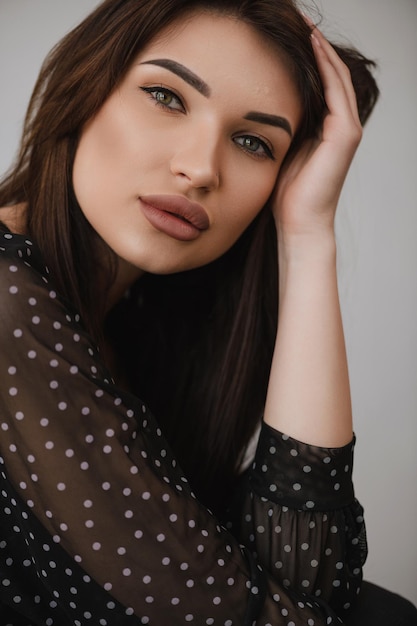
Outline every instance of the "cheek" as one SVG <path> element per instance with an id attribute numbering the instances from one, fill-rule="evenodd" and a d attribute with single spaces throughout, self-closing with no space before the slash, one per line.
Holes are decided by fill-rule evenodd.
<path id="1" fill-rule="evenodd" d="M 128 185 L 129 180 L 133 179 L 133 152 L 134 144 L 122 134 L 104 124 L 96 122 L 85 130 L 80 140 L 75 156 L 73 170 L 73 185 L 75 194 L 81 207 L 93 207 L 97 202 L 104 206 L 108 200 L 115 199 L 120 190 L 129 191 L 132 184 Z"/>
<path id="2" fill-rule="evenodd" d="M 81 140 L 76 153 L 73 168 L 73 189 L 79 205 L 86 215 L 90 214 L 94 208 L 102 203 L 108 188 L 109 182 L 108 176 L 106 175 L 109 168 L 103 162 L 102 158 L 97 158 L 97 152 L 90 143 L 87 136 Z"/>
<path id="3" fill-rule="evenodd" d="M 237 229 L 242 232 L 254 219 L 266 204 L 274 189 L 278 174 L 279 168 L 275 162 L 272 167 L 266 167 L 264 172 L 260 171 L 261 167 L 254 168 L 250 171 L 245 173 L 240 171 L 238 179 L 236 181 L 236 190 L 233 205 L 233 209 L 230 214 Z"/>
<path id="4" fill-rule="evenodd" d="M 224 203 L 225 210 L 221 212 L 220 218 L 216 230 L 216 243 L 212 248 L 212 253 L 219 256 L 231 248 L 260 212 L 267 202 L 273 190 L 276 179 L 276 174 L 267 177 L 257 176 L 253 181 L 248 177 L 241 176 L 230 204 Z"/>

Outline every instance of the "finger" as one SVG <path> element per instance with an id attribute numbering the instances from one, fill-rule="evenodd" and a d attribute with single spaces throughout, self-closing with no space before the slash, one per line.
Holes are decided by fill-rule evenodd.
<path id="1" fill-rule="evenodd" d="M 324 120 L 323 129 L 323 140 L 331 139 L 332 141 L 337 139 L 337 137 L 344 137 L 348 140 L 347 147 L 352 146 L 359 143 L 362 134 L 362 130 L 356 103 L 356 96 L 349 89 L 346 85 L 340 66 L 335 67 L 327 55 L 326 51 L 318 44 L 316 39 L 315 47 L 317 61 L 323 85 L 325 98 L 329 113 Z"/>
<path id="2" fill-rule="evenodd" d="M 312 42 L 323 87 L 326 104 L 329 112 L 334 119 L 351 123 L 355 118 L 355 113 L 352 109 L 352 104 L 339 69 L 334 66 L 327 53 L 323 48 L 321 43 L 315 35 L 312 35 Z"/>
<path id="3" fill-rule="evenodd" d="M 349 69 L 340 58 L 334 49 L 327 40 L 323 37 L 317 28 L 312 35 L 313 48 L 315 52 L 317 61 L 320 69 L 324 87 L 328 89 L 334 86 L 335 84 L 340 83 L 342 87 L 352 113 L 355 113 L 357 109 L 356 102 L 356 98 Z"/>
<path id="4" fill-rule="evenodd" d="M 335 76 L 341 83 L 349 105 L 351 113 L 356 122 L 360 123 L 359 118 L 356 96 L 352 81 L 351 74 L 349 69 L 339 56 L 336 51 L 323 35 L 318 28 L 314 28 L 312 36 L 313 47 L 322 77 L 323 85 L 327 89 L 333 85 Z"/>
<path id="5" fill-rule="evenodd" d="M 348 76 L 347 72 L 345 77 L 347 81 L 345 86 L 348 86 L 349 82 L 350 72 L 346 66 L 336 52 L 331 44 L 327 40 L 312 19 L 304 13 L 301 14 L 304 20 L 311 30 L 312 41 L 316 43 L 317 47 L 322 47 L 328 56 L 328 60 L 335 66 L 335 68 L 339 67 L 342 72 L 341 77 L 343 80 L 343 71 L 346 67 L 349 73 Z"/>

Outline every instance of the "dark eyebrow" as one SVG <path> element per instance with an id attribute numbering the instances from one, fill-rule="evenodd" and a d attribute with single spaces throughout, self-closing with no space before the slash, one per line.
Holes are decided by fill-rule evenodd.
<path id="1" fill-rule="evenodd" d="M 293 133 L 290 123 L 286 118 L 279 116 L 258 112 L 252 111 L 244 116 L 244 119 L 270 125 L 281 128 L 287 132 L 292 139 Z"/>
<path id="2" fill-rule="evenodd" d="M 185 66 L 171 59 L 155 59 L 143 62 L 140 64 L 150 64 L 159 66 L 172 72 L 177 75 L 194 88 L 206 98 L 210 97 L 211 90 L 206 82 Z M 292 139 L 293 133 L 290 124 L 286 118 L 280 116 L 252 111 L 244 115 L 244 119 L 270 125 L 281 128 L 287 132 Z"/>
<path id="3" fill-rule="evenodd" d="M 207 98 L 210 96 L 211 91 L 209 87 L 205 82 L 189 69 L 178 62 L 168 59 L 153 59 L 140 64 L 151 64 L 159 66 L 168 70 L 177 75 L 194 88 L 200 93 Z"/>

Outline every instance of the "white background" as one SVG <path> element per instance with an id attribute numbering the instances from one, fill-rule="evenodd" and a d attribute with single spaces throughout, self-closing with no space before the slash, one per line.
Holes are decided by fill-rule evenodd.
<path id="1" fill-rule="evenodd" d="M 319 0 L 318 5 L 324 14 L 323 30 L 336 38 L 350 41 L 379 64 L 378 78 L 382 94 L 378 107 L 367 127 L 341 201 L 338 222 L 340 287 L 349 358 L 357 439 L 355 479 L 357 497 L 365 505 L 370 553 L 365 570 L 366 577 L 417 602 L 417 231 L 417 36 L 417 0 Z M 0 0 L 0 173 L 7 168 L 15 152 L 26 105 L 42 60 L 53 44 L 95 6 L 96 0 Z"/>

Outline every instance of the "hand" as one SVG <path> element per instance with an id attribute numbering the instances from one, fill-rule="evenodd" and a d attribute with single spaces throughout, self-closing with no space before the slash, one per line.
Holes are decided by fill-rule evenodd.
<path id="1" fill-rule="evenodd" d="M 318 233 L 333 231 L 335 214 L 338 201 L 349 167 L 362 136 L 362 130 L 357 108 L 356 98 L 350 75 L 350 71 L 318 29 L 314 28 L 312 36 L 312 43 L 323 85 L 328 112 L 325 117 L 320 137 L 307 141 L 281 170 L 272 199 L 272 207 L 279 234 L 285 241 L 299 235 L 314 235 Z"/>

